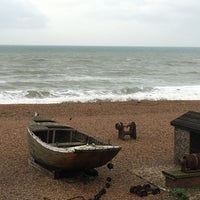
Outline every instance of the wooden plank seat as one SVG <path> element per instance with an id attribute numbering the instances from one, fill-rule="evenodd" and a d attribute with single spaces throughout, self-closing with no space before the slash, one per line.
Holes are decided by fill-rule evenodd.
<path id="1" fill-rule="evenodd" d="M 50 144 L 53 146 L 60 147 L 71 147 L 83 145 L 86 145 L 86 143 L 82 142 L 66 142 L 62 143 L 54 143 Z"/>

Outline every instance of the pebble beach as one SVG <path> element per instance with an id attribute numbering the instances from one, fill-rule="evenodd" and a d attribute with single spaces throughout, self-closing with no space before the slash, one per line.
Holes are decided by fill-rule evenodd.
<path id="1" fill-rule="evenodd" d="M 111 185 L 101 199 L 104 200 L 117 200 L 121 199 L 126 200 L 138 200 L 142 198 L 128 192 L 130 186 L 150 182 L 162 188 L 160 194 L 156 195 L 149 194 L 145 199 L 152 200 L 170 200 L 169 190 L 165 186 L 162 171 L 173 166 L 173 147 L 174 127 L 170 126 L 170 121 L 191 110 L 192 111 L 200 112 L 200 101 L 130 101 L 126 102 L 113 102 L 79 103 L 47 104 L 12 104 L 8 105 L 4 104 L 0 105 L 0 125 L 1 129 L 0 140 L 0 155 L 1 159 L 0 166 L 0 199 L 5 200 L 41 200 L 45 199 L 52 200 L 87 199 L 94 198 L 95 194 L 105 186 L 106 178 L 112 177 Z M 110 171 L 105 165 L 97 169 L 99 175 L 93 179 L 84 178 L 80 176 L 67 178 L 53 179 L 47 176 L 40 171 L 28 165 L 29 153 L 26 138 L 26 127 L 36 111 L 42 116 L 52 119 L 64 124 L 69 124 L 77 129 L 102 141 L 121 146 L 122 150 L 118 154 L 112 161 L 114 168 Z M 135 140 L 131 139 L 127 136 L 124 140 L 119 139 L 115 124 L 118 122 L 128 123 L 133 121 L 136 123 L 137 139 Z"/>

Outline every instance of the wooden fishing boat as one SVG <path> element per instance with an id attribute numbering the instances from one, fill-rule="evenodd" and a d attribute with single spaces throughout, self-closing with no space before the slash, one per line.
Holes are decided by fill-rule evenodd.
<path id="1" fill-rule="evenodd" d="M 39 116 L 35 116 L 28 126 L 27 131 L 28 144 L 31 156 L 38 163 L 51 169 L 72 170 L 82 170 L 96 168 L 104 165 L 113 159 L 122 148 L 118 146 L 114 146 L 110 144 L 106 144 L 91 137 L 86 134 L 79 131 L 70 126 L 66 125 L 62 125 L 52 120 L 44 119 Z"/>

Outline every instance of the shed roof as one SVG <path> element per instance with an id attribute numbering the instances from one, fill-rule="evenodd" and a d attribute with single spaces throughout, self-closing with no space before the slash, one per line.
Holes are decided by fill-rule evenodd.
<path id="1" fill-rule="evenodd" d="M 195 132 L 199 132 L 200 130 L 200 114 L 199 112 L 189 111 L 188 112 L 177 118 L 171 121 L 171 125 L 173 125 L 173 126 L 188 130 L 194 131 Z"/>

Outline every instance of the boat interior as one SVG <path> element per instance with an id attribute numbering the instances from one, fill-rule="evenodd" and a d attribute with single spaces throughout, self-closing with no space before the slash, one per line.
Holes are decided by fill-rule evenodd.
<path id="1" fill-rule="evenodd" d="M 51 127 L 53 126 L 38 126 L 36 127 L 32 127 L 31 130 L 38 138 L 44 142 L 53 146 L 59 147 L 61 148 L 77 146 L 89 144 L 104 144 L 99 141 L 93 138 L 70 127 L 60 126 Z"/>

